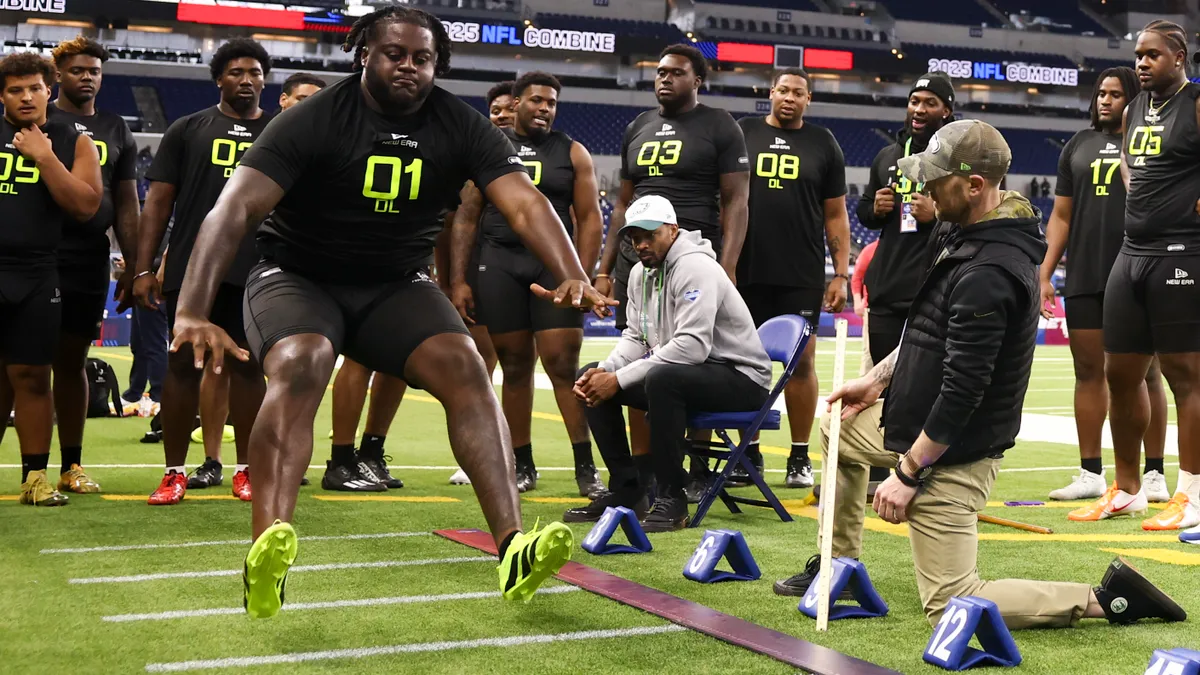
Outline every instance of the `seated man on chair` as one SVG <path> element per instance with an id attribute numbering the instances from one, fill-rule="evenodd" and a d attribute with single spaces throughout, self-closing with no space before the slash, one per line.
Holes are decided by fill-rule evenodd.
<path id="1" fill-rule="evenodd" d="M 1039 314 L 1038 268 L 1046 250 L 1038 211 L 1019 193 L 999 190 L 1012 158 L 1009 147 L 998 130 L 976 119 L 942 126 L 924 152 L 897 161 L 904 175 L 929 187 L 941 223 L 926 277 L 913 302 L 899 347 L 861 378 L 845 383 L 828 397 L 843 402 L 834 505 L 822 502 L 822 508 L 835 508 L 832 547 L 833 556 L 856 558 L 860 555 L 869 466 L 894 467 L 894 474 L 878 487 L 872 505 L 882 520 L 895 524 L 907 522 L 918 592 L 928 620 L 936 625 L 952 596 L 975 596 L 994 602 L 1009 629 L 1069 627 L 1088 617 L 1123 624 L 1146 618 L 1184 621 L 1185 611 L 1122 560 L 1114 561 L 1095 588 L 1086 584 L 1016 579 L 983 581 L 977 568 L 977 514 L 988 502 L 1005 451 L 1014 446 L 1034 356 Z M 777 595 L 803 595 L 816 575 L 818 564 L 810 559 L 807 570 L 775 585 Z M 829 415 L 822 420 L 823 447 L 828 447 Z M 877 401 L 886 386 L 889 392 L 882 404 Z"/>
<path id="2" fill-rule="evenodd" d="M 659 195 L 644 196 L 629 206 L 620 236 L 629 236 L 640 261 L 630 273 L 627 326 L 607 360 L 583 367 L 573 392 L 586 402 L 589 427 L 610 473 L 609 491 L 585 506 L 566 511 L 566 522 L 597 522 L 608 506 L 626 506 L 636 511 L 646 532 L 674 531 L 687 526 L 689 513 L 684 491 L 688 479 L 681 465 L 688 446 L 686 431 L 688 412 L 743 412 L 760 410 L 767 399 L 773 369 L 745 302 L 716 259 L 712 247 L 699 233 L 680 230 L 672 203 Z M 622 406 L 649 411 L 651 455 L 631 457 Z M 657 483 L 657 498 L 648 509 L 648 491 L 652 477 Z"/>

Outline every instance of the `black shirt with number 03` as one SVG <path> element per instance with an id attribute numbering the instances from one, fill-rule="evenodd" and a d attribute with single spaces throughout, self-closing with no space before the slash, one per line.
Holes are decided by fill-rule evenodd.
<path id="1" fill-rule="evenodd" d="M 496 178 L 525 169 L 506 136 L 478 112 L 452 94 L 435 85 L 418 112 L 401 117 L 389 117 L 367 107 L 359 78 L 351 75 L 280 114 L 244 158 L 242 163 L 267 175 L 286 192 L 259 232 L 258 243 L 264 257 L 283 268 L 322 282 L 356 284 L 401 280 L 429 263 L 436 235 L 443 229 L 442 213 L 457 204 L 460 187 L 469 179 L 482 191 Z"/>
<path id="2" fill-rule="evenodd" d="M 644 112 L 627 126 L 623 139 L 620 178 L 633 182 L 636 199 L 648 195 L 659 195 L 669 200 L 675 209 L 680 227 L 686 230 L 697 230 L 719 250 L 722 239 L 719 196 L 721 175 L 750 170 L 742 131 L 727 111 L 699 104 L 693 110 L 666 118 L 657 108 Z M 637 261 L 628 240 L 621 239 L 621 253 L 631 262 Z"/>
<path id="3" fill-rule="evenodd" d="M 737 277 L 740 284 L 760 284 L 805 289 L 822 290 L 825 286 L 825 200 L 845 197 L 846 191 L 844 156 L 832 133 L 823 127 L 807 122 L 799 129 L 780 129 L 767 124 L 765 116 L 739 119 L 749 155 L 751 172 L 748 231 L 738 264 Z"/>
<path id="4" fill-rule="evenodd" d="M 36 276 L 56 268 L 56 252 L 65 230 L 78 227 L 54 200 L 34 161 L 24 156 L 14 145 L 14 138 L 19 129 L 0 115 L 0 272 Z M 47 124 L 43 130 L 49 138 L 55 155 L 69 171 L 73 168 L 78 132 L 69 126 Z"/>
<path id="5" fill-rule="evenodd" d="M 1104 293 L 1109 273 L 1120 250 L 1124 235 L 1126 190 L 1119 170 L 1122 136 L 1086 128 L 1077 133 L 1065 146 L 1060 156 L 1055 195 L 1072 199 L 1072 211 L 1066 253 L 1067 260 L 1066 297 Z"/>
<path id="6" fill-rule="evenodd" d="M 181 288 L 186 267 L 203 221 L 216 202 L 226 183 L 245 154 L 267 126 L 270 119 L 265 115 L 253 121 L 229 117 L 215 106 L 176 120 L 166 131 L 146 177 L 149 181 L 172 184 L 176 191 L 174 224 L 171 230 L 163 287 L 164 292 L 177 291 Z M 248 235 L 242 244 L 223 282 L 243 288 L 251 269 L 257 263 L 258 256 L 252 235 Z"/>
<path id="7" fill-rule="evenodd" d="M 569 237 L 573 238 L 574 230 L 570 209 L 574 201 L 575 171 L 571 156 L 573 141 L 569 135 L 559 131 L 553 131 L 540 142 L 534 142 L 531 138 L 520 136 L 509 128 L 502 131 L 512 144 L 536 187 L 547 197 L 566 230 Z M 523 247 L 523 243 L 494 204 L 487 202 L 481 216 L 481 235 L 491 243 L 514 248 Z"/>
<path id="8" fill-rule="evenodd" d="M 1200 132 L 1198 128 L 1196 107 L 1200 92 L 1200 85 L 1187 82 L 1167 100 L 1152 105 L 1149 92 L 1141 92 L 1129 104 L 1126 111 L 1125 152 L 1130 181 L 1126 203 L 1124 252 L 1140 256 L 1200 255 L 1200 216 L 1195 209 L 1200 195 Z"/>

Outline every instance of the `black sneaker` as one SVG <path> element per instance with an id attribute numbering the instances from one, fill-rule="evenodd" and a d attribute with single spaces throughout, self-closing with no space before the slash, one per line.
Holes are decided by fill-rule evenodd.
<path id="1" fill-rule="evenodd" d="M 311 485 L 309 479 L 305 476 L 306 477 L 302 477 L 300 484 L 302 487 Z"/>
<path id="2" fill-rule="evenodd" d="M 789 456 L 787 464 L 787 472 L 785 482 L 786 488 L 810 488 L 814 486 L 813 470 L 811 462 L 807 455 L 801 456 Z"/>
<path id="3" fill-rule="evenodd" d="M 195 469 L 188 477 L 187 489 L 201 489 L 219 486 L 223 483 L 222 464 L 211 458 L 206 458 L 203 464 Z"/>
<path id="4" fill-rule="evenodd" d="M 516 468 L 516 486 L 519 493 L 524 493 L 536 489 L 537 479 L 537 473 L 533 464 L 525 464 L 518 461 Z"/>
<path id="5" fill-rule="evenodd" d="M 404 487 L 403 481 L 392 476 L 388 470 L 387 463 L 392 460 L 389 456 L 383 455 L 372 457 L 366 456 L 359 452 L 358 457 L 358 465 L 359 471 L 365 479 L 382 484 L 389 489 L 399 489 Z"/>
<path id="6" fill-rule="evenodd" d="M 1100 585 L 1093 590 L 1101 607 L 1110 623 L 1127 624 L 1146 618 L 1160 618 L 1166 621 L 1186 621 L 1186 612 L 1166 594 L 1156 587 L 1119 556 L 1108 567 Z"/>
<path id="7" fill-rule="evenodd" d="M 805 595 L 809 587 L 819 574 L 820 562 L 820 555 L 814 555 L 808 559 L 803 571 L 787 579 L 776 581 L 773 586 L 774 594 L 782 596 L 800 597 Z M 838 599 L 843 600 L 853 600 L 853 596 L 849 588 L 845 588 Z"/>
<path id="8" fill-rule="evenodd" d="M 748 473 L 740 464 L 732 470 L 728 479 L 726 485 L 732 487 L 744 487 L 754 484 Z M 764 461 L 761 452 L 751 454 L 749 451 L 746 455 L 761 476 L 764 470 Z"/>
<path id="9" fill-rule="evenodd" d="M 689 516 L 688 503 L 686 499 L 677 497 L 660 497 L 654 503 L 650 510 L 641 521 L 642 529 L 648 533 L 670 532 L 686 528 L 689 522 Z"/>
<path id="10" fill-rule="evenodd" d="M 363 475 L 360 470 L 361 464 L 357 463 L 349 466 L 336 464 L 329 459 L 322 481 L 322 489 L 333 491 L 362 492 L 380 492 L 387 491 L 387 486 Z"/>
<path id="11" fill-rule="evenodd" d="M 590 463 L 575 466 L 575 479 L 580 497 L 586 497 L 593 500 L 606 491 L 605 487 L 599 476 L 598 471 L 594 464 Z"/>
<path id="12" fill-rule="evenodd" d="M 608 507 L 624 506 L 632 509 L 639 521 L 643 519 L 649 510 L 649 501 L 645 494 L 639 494 L 635 492 L 627 492 L 617 493 L 604 491 L 592 500 L 591 504 L 570 509 L 563 514 L 563 522 L 598 522 Z"/>
<path id="13" fill-rule="evenodd" d="M 709 468 L 707 459 L 692 456 L 688 475 L 690 479 L 684 490 L 687 503 L 692 504 L 698 503 L 711 482 L 712 474 Z"/>

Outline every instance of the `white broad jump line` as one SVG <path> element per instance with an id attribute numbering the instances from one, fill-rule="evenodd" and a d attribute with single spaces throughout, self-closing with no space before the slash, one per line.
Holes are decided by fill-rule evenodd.
<path id="1" fill-rule="evenodd" d="M 384 568 L 487 561 L 496 562 L 496 558 L 492 556 L 472 556 L 429 559 L 351 563 L 338 563 L 292 566 L 289 573 L 353 569 Z M 120 576 L 81 578 L 68 579 L 69 584 L 131 583 L 172 579 L 187 579 L 232 576 L 241 575 L 244 570 L 217 570 L 171 573 L 160 573 Z"/>
<path id="2" fill-rule="evenodd" d="M 64 554 L 161 549 L 169 549 L 227 545 L 242 545 L 252 543 L 252 539 L 229 540 L 203 541 L 157 544 L 121 545 L 75 548 L 41 549 L 40 554 Z M 430 532 L 395 532 L 391 533 L 360 534 L 323 536 L 301 536 L 299 540 L 310 541 L 362 540 L 419 536 L 430 536 Z"/>
<path id="3" fill-rule="evenodd" d="M 146 664 L 145 671 L 152 673 L 177 672 L 210 669 L 239 668 L 278 664 L 360 658 L 408 653 L 435 652 L 486 647 L 508 647 L 559 642 L 645 636 L 679 632 L 687 630 L 682 625 L 669 624 L 658 626 L 586 631 L 455 641 L 432 642 L 284 654 Z"/>
<path id="4" fill-rule="evenodd" d="M 448 594 L 403 596 L 286 604 L 281 609 L 288 612 L 319 609 L 332 609 L 354 607 L 368 607 L 420 603 L 430 603 L 491 598 L 497 598 L 502 595 L 498 592 L 467 592 Z M 112 615 L 100 617 L 102 621 L 114 623 L 144 621 L 158 621 L 189 618 L 243 614 L 246 610 L 240 607 L 169 611 L 153 613 Z M 538 589 L 537 594 L 559 594 L 580 591 L 579 587 L 567 585 Z"/>

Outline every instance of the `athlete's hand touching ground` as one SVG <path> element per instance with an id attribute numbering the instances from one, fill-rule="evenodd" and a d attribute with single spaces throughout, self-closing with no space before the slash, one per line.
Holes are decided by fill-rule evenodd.
<path id="1" fill-rule="evenodd" d="M 596 316 L 603 318 L 611 314 L 610 306 L 617 306 L 618 302 L 602 294 L 594 287 L 584 281 L 578 280 L 566 280 L 554 291 L 549 290 L 536 283 L 530 286 L 531 290 L 537 297 L 550 302 L 560 307 L 573 307 L 581 310 L 590 308 Z"/>
<path id="2" fill-rule="evenodd" d="M 1044 318 L 1049 319 L 1054 318 L 1054 310 L 1056 305 L 1055 296 L 1055 290 L 1051 282 L 1043 280 L 1040 283 L 1041 313 Z"/>
<path id="3" fill-rule="evenodd" d="M 249 361 L 249 352 L 239 347 L 224 330 L 205 319 L 183 312 L 177 312 L 174 328 L 175 335 L 170 347 L 172 353 L 177 352 L 185 346 L 191 346 L 195 368 L 200 369 L 204 368 L 206 354 L 211 352 L 213 363 L 213 372 L 218 374 L 222 373 L 225 356 L 229 354 L 241 361 Z"/>
<path id="4" fill-rule="evenodd" d="M 469 285 L 465 283 L 458 283 L 451 285 L 448 295 L 452 303 L 455 307 L 464 321 L 468 325 L 473 325 L 476 323 L 473 317 L 475 309 L 473 293 Z"/>

